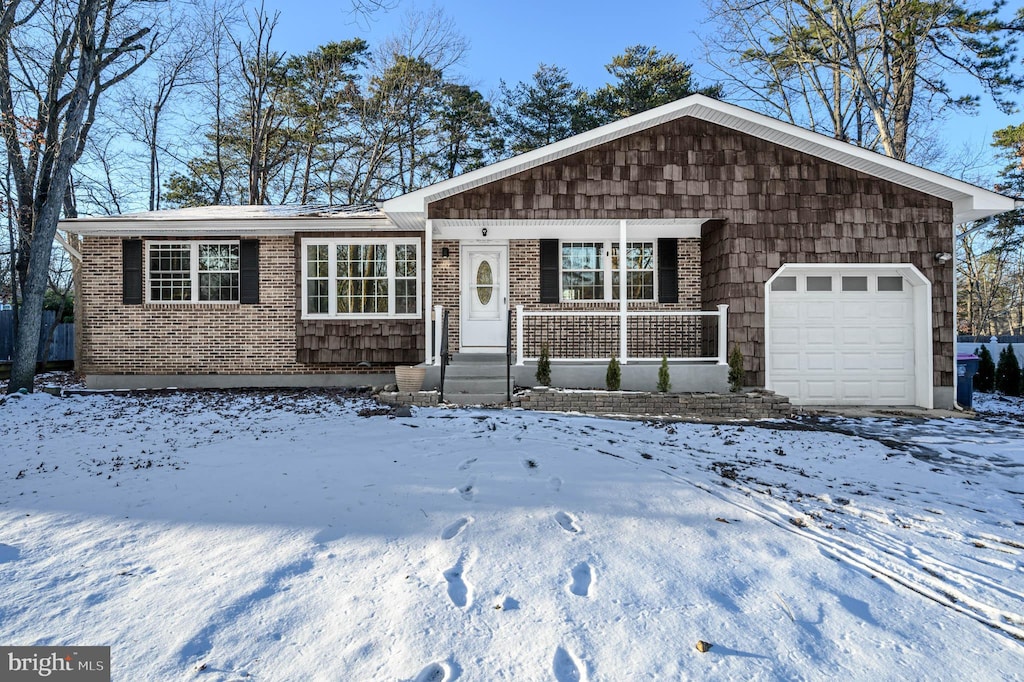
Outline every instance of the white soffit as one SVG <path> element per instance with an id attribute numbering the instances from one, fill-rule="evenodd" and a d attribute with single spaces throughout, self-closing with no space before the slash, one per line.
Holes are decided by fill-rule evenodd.
<path id="1" fill-rule="evenodd" d="M 427 204 L 454 195 L 663 123 L 687 116 L 714 123 L 950 201 L 953 205 L 955 223 L 983 218 L 1014 209 L 1014 200 L 983 188 L 858 147 L 746 109 L 701 95 L 692 95 L 685 98 L 595 129 L 384 202 L 381 208 L 396 224 L 412 227 L 423 224 Z"/>

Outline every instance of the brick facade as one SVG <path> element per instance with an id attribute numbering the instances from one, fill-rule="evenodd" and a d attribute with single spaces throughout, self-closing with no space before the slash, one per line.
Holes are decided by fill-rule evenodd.
<path id="1" fill-rule="evenodd" d="M 950 250 L 952 242 L 952 206 L 949 202 L 745 133 L 686 116 L 431 203 L 428 218 L 513 220 L 695 218 L 715 221 L 704 225 L 701 254 L 702 307 L 730 304 L 729 339 L 744 351 L 748 385 L 764 385 L 764 282 L 785 262 L 813 263 L 912 263 L 932 282 L 935 387 L 953 386 L 952 302 L 953 268 L 934 262 L 933 254 Z"/>
<path id="2" fill-rule="evenodd" d="M 82 240 L 83 265 L 79 298 L 83 302 L 82 350 L 78 369 L 85 375 L 258 374 L 325 374 L 380 371 L 397 364 L 422 362 L 423 324 L 421 320 L 363 320 L 302 322 L 299 313 L 297 262 L 298 237 L 264 237 L 260 239 L 260 302 L 256 304 L 189 304 L 167 303 L 131 305 L 122 304 L 122 242 L 121 238 L 89 236 Z M 404 323 L 398 333 L 388 323 Z M 362 360 L 373 363 L 372 368 L 356 364 Z M 377 347 L 367 350 L 367 342 Z"/>
<path id="3" fill-rule="evenodd" d="M 569 318 L 530 318 L 531 326 L 524 331 L 524 356 L 534 357 L 538 354 L 541 341 L 548 341 L 553 356 L 562 357 L 598 357 L 608 357 L 618 354 L 618 317 L 598 318 L 583 315 Z M 540 303 L 539 267 L 540 241 L 532 240 L 509 240 L 509 308 L 512 312 L 513 344 L 516 333 L 515 307 L 520 304 L 528 311 L 601 311 L 618 312 L 618 302 L 582 302 Z M 433 301 L 449 311 L 449 345 L 453 353 L 459 350 L 461 342 L 459 319 L 461 306 L 459 241 L 437 239 L 434 243 Z M 700 260 L 700 239 L 681 239 L 677 241 L 679 302 L 670 304 L 630 302 L 630 310 L 669 311 L 695 311 L 701 309 Z M 692 344 L 699 343 L 700 333 L 696 322 L 681 322 L 674 318 L 641 318 L 630 323 L 648 326 L 647 333 L 629 335 L 639 341 L 629 347 L 632 356 L 660 357 L 665 349 L 663 338 L 667 336 L 691 338 L 686 350 L 693 352 Z M 448 259 L 441 256 L 442 248 L 449 248 Z"/>

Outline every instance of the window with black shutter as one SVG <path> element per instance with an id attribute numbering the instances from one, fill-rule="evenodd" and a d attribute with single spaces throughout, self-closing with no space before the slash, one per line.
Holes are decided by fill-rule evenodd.
<path id="1" fill-rule="evenodd" d="M 131 240 L 125 239 L 122 243 L 123 289 L 123 303 L 127 305 L 139 305 L 143 303 L 143 242 L 137 239 Z"/>
<path id="2" fill-rule="evenodd" d="M 677 240 L 673 238 L 659 238 L 658 243 L 658 301 L 662 303 L 678 303 L 679 299 L 678 284 L 678 257 Z"/>
<path id="3" fill-rule="evenodd" d="M 239 303 L 244 304 L 259 304 L 259 240 L 240 240 L 240 294 Z"/>
<path id="4" fill-rule="evenodd" d="M 559 241 L 555 239 L 542 239 L 540 243 L 540 303 L 559 303 L 559 262 L 560 258 Z"/>

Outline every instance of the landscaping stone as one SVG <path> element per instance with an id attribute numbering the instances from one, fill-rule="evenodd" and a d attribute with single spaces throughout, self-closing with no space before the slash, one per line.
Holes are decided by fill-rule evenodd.
<path id="1" fill-rule="evenodd" d="M 786 397 L 777 395 L 770 391 L 757 391 L 732 394 L 684 393 L 673 394 L 594 391 L 578 391 L 566 392 L 550 389 L 543 391 L 530 390 L 514 396 L 513 405 L 524 409 L 544 411 L 568 411 L 589 414 L 615 414 L 680 417 L 689 419 L 706 420 L 786 418 L 795 412 Z"/>

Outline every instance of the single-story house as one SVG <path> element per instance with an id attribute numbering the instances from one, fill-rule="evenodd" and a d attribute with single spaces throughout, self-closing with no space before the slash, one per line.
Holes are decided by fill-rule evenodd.
<path id="1" fill-rule="evenodd" d="M 60 228 L 81 235 L 80 369 L 93 387 L 339 385 L 369 383 L 368 375 L 390 373 L 395 365 L 439 363 L 443 342 L 451 353 L 512 353 L 525 384 L 543 345 L 558 368 L 604 367 L 611 355 L 628 365 L 654 365 L 665 355 L 675 367 L 722 372 L 727 351 L 740 347 L 748 384 L 788 395 L 793 403 L 952 406 L 955 393 L 954 225 L 1013 209 L 1014 199 L 713 99 L 695 95 L 381 203 L 362 207 L 209 207 L 65 220 Z"/>

